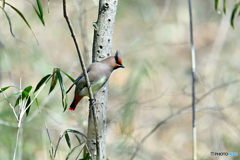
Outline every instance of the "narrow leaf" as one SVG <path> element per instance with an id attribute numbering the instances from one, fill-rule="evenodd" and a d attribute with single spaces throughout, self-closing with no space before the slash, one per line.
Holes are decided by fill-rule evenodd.
<path id="1" fill-rule="evenodd" d="M 31 27 L 22 13 L 16 8 L 10 4 L 9 3 L 5 3 L 8 5 L 14 10 L 15 10 L 18 14 L 24 21 L 32 32 L 38 44 L 38 40 L 35 34 L 31 28 Z"/>
<path id="2" fill-rule="evenodd" d="M 240 6 L 240 2 L 236 4 L 235 5 L 231 15 L 231 19 L 230 22 L 233 29 L 234 29 L 234 21 L 235 15 L 237 11 L 239 6 Z"/>
<path id="3" fill-rule="evenodd" d="M 69 138 L 68 132 L 65 132 L 65 138 L 68 146 L 71 150 L 70 136 Z"/>
<path id="4" fill-rule="evenodd" d="M 66 75 L 72 82 L 75 82 L 75 79 L 73 78 L 65 72 L 63 70 L 59 70 Z"/>
<path id="5" fill-rule="evenodd" d="M 5 6 L 5 0 L 2 0 L 2 7 L 4 10 Z"/>
<path id="6" fill-rule="evenodd" d="M 41 79 L 39 83 L 37 85 L 34 91 L 34 94 L 43 84 L 51 75 L 52 74 L 49 74 L 47 75 Z"/>
<path id="7" fill-rule="evenodd" d="M 22 91 L 22 95 L 19 96 L 15 103 L 15 108 L 18 104 L 19 106 L 19 102 L 22 97 L 22 101 L 23 100 L 26 98 L 28 98 L 29 94 L 30 90 L 31 92 L 32 86 L 29 86 L 27 87 Z"/>
<path id="8" fill-rule="evenodd" d="M 88 138 L 82 133 L 76 130 L 70 129 L 65 130 L 68 132 L 69 132 L 81 135 L 83 137 L 86 139 Z"/>
<path id="9" fill-rule="evenodd" d="M 39 110 L 39 104 L 37 98 L 35 98 L 36 103 Z"/>
<path id="10" fill-rule="evenodd" d="M 64 112 L 67 108 L 67 95 L 65 85 L 63 82 L 63 80 L 59 69 L 56 73 L 57 73 L 58 78 L 61 90 L 62 94 L 62 103 L 64 110 Z"/>
<path id="11" fill-rule="evenodd" d="M 18 104 L 19 106 L 19 101 L 21 97 L 21 94 L 17 99 L 15 103 L 15 108 Z"/>
<path id="12" fill-rule="evenodd" d="M 226 13 L 226 0 L 223 0 L 223 11 L 225 15 Z"/>
<path id="13" fill-rule="evenodd" d="M 30 95 L 27 101 L 26 107 L 28 107 L 28 105 L 29 107 L 26 111 L 26 116 L 28 116 L 31 106 L 30 106 L 29 105 L 31 102 L 31 98 Z"/>
<path id="14" fill-rule="evenodd" d="M 218 6 L 218 0 L 215 0 L 215 10 L 217 10 Z"/>
<path id="15" fill-rule="evenodd" d="M 32 87 L 33 86 L 29 86 L 25 88 L 24 91 L 28 93 L 31 91 Z"/>
<path id="16" fill-rule="evenodd" d="M 12 86 L 8 86 L 0 89 L 0 94 L 3 90 L 4 91 L 11 87 Z"/>
<path id="17" fill-rule="evenodd" d="M 55 87 L 57 83 L 57 78 L 58 80 L 56 72 L 57 70 L 55 67 L 53 70 L 53 75 L 50 88 L 49 93 L 50 94 Z"/>
<path id="18" fill-rule="evenodd" d="M 76 146 L 72 149 L 71 150 L 68 154 L 66 158 L 66 160 L 68 160 L 71 155 L 77 147 L 81 146 L 83 144 L 81 144 Z"/>
<path id="19" fill-rule="evenodd" d="M 40 14 L 41 18 L 40 19 L 42 22 L 45 27 L 45 23 L 43 17 L 43 12 L 42 5 L 40 0 L 37 0 L 37 3 Z"/>
<path id="20" fill-rule="evenodd" d="M 45 23 L 44 20 L 42 16 L 38 11 L 36 7 L 32 4 L 33 7 L 40 20 L 45 27 Z"/>
<path id="21" fill-rule="evenodd" d="M 80 145 L 81 143 L 81 141 L 79 137 L 75 134 L 74 134 L 77 139 L 79 143 Z"/>
<path id="22" fill-rule="evenodd" d="M 20 92 L 13 94 L 2 100 L 0 100 L 0 102 L 1 102 L 8 99 L 12 97 L 20 94 Z"/>
<path id="23" fill-rule="evenodd" d="M 85 156 L 81 159 L 78 160 L 92 160 L 92 158 L 89 154 L 88 152 L 86 155 L 87 156 Z"/>
<path id="24" fill-rule="evenodd" d="M 6 11 L 0 6 L 1 10 L 2 9 L 6 16 L 9 24 L 10 30 L 11 33 L 14 38 L 15 38 L 15 36 L 12 31 L 12 28 L 11 21 Z M 4 2 L 4 4 L 5 4 L 5 3 Z"/>

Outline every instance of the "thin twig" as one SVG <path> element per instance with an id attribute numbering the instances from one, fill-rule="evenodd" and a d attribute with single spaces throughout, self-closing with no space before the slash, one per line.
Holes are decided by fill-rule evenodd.
<path id="1" fill-rule="evenodd" d="M 192 18 L 191 1 L 192 0 L 188 0 L 189 10 L 190 32 L 191 49 L 191 54 L 192 70 L 192 111 L 193 109 L 192 116 L 192 123 L 193 145 L 193 160 L 196 160 L 197 158 L 197 140 L 196 125 L 195 108 L 195 72 L 196 68 L 195 55 L 195 51 L 193 37 L 193 31 Z"/>
<path id="2" fill-rule="evenodd" d="M 88 91 L 89 91 L 90 105 L 92 108 L 94 113 L 93 117 L 94 115 L 95 130 L 97 127 L 97 123 L 96 118 L 95 109 L 93 101 L 94 99 L 90 83 L 88 75 L 86 69 L 82 54 L 81 53 L 77 38 L 76 39 L 75 33 L 73 29 L 72 25 L 68 16 L 68 14 L 66 10 L 66 0 L 63 0 L 63 15 L 66 20 L 67 23 L 70 31 L 71 33 L 71 35 L 75 44 L 80 62 L 82 68 L 86 83 L 87 83 Z M 99 143 L 98 142 L 98 133 L 96 130 L 97 135 L 96 136 L 96 143 Z M 99 145 L 97 144 L 97 145 L 97 149 Z"/>
<path id="3" fill-rule="evenodd" d="M 21 127 L 18 127 L 17 134 L 17 136 L 15 146 L 13 158 L 13 160 L 15 160 L 16 156 L 17 149 L 19 136 L 20 128 Z M 19 123 L 20 123 L 20 122 L 19 121 Z"/>
<path id="4" fill-rule="evenodd" d="M 84 62 L 77 39 L 74 31 L 66 10 L 66 0 L 63 0 L 63 15 L 66 20 L 67 23 L 70 31 L 75 44 L 80 62 L 82 68 L 86 83 L 87 83 L 88 91 L 89 91 L 90 103 L 92 106 L 93 102 L 93 95 L 89 79 L 86 69 Z"/>
<path id="5" fill-rule="evenodd" d="M 52 151 L 52 154 L 49 150 L 51 156 L 53 156 L 53 147 L 52 143 L 49 132 L 45 121 L 45 126 L 48 136 L 51 147 Z"/>
<path id="6" fill-rule="evenodd" d="M 9 105 L 13 111 L 14 114 L 18 122 L 18 117 L 15 110 L 14 109 L 14 108 L 5 94 L 4 91 L 1 90 L 1 88 L 0 88 L 0 92 L 3 94 L 7 101 L 8 101 Z"/>

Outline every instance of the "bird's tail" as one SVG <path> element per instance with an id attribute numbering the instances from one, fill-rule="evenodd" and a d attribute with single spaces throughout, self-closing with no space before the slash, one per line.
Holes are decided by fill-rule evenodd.
<path id="1" fill-rule="evenodd" d="M 83 97 L 84 96 L 78 96 L 80 95 L 76 92 L 75 91 L 75 95 L 72 103 L 69 108 L 69 110 L 73 110 L 74 111 L 76 107 L 79 102 Z"/>

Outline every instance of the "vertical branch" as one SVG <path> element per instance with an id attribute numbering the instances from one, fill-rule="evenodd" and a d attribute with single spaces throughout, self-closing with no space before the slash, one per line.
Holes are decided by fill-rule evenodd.
<path id="1" fill-rule="evenodd" d="M 88 129 L 87 142 L 89 149 L 92 154 L 94 159 L 101 160 L 106 160 L 106 132 L 107 110 L 108 87 L 108 83 L 106 83 L 95 95 L 96 100 L 96 104 L 92 108 L 90 105 L 89 112 Z M 110 56 L 111 52 L 113 32 L 118 0 L 99 0 L 99 4 L 98 17 L 97 22 L 94 23 L 94 36 L 92 54 L 92 61 L 97 62 L 102 60 Z M 96 130 L 94 124 L 94 114 L 96 115 L 97 123 Z M 94 110 L 95 107 L 96 113 Z"/>
<path id="2" fill-rule="evenodd" d="M 193 141 L 193 160 L 196 160 L 197 158 L 197 142 L 196 125 L 195 108 L 195 72 L 196 68 L 195 57 L 195 52 L 193 38 L 193 33 L 192 18 L 191 1 L 192 0 L 188 0 L 189 10 L 190 26 L 190 32 L 191 48 L 191 53 L 192 69 L 192 125 Z"/>

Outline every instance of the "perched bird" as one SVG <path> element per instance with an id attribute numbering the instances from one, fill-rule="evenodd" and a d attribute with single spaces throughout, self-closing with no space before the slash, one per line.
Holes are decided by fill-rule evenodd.
<path id="1" fill-rule="evenodd" d="M 89 78 L 89 79 L 93 94 L 95 94 L 107 81 L 111 75 L 112 72 L 116 69 L 121 68 L 125 68 L 122 64 L 122 56 L 120 52 L 118 51 L 117 50 L 115 56 L 111 56 L 99 62 L 96 62 L 91 64 L 86 68 Z M 80 100 L 85 96 L 89 96 L 87 85 L 85 81 L 84 74 L 82 73 L 75 81 L 72 85 L 67 92 L 68 93 L 72 87 L 76 84 L 75 93 L 73 101 L 69 108 L 69 110 L 75 110 L 76 107 Z"/>

